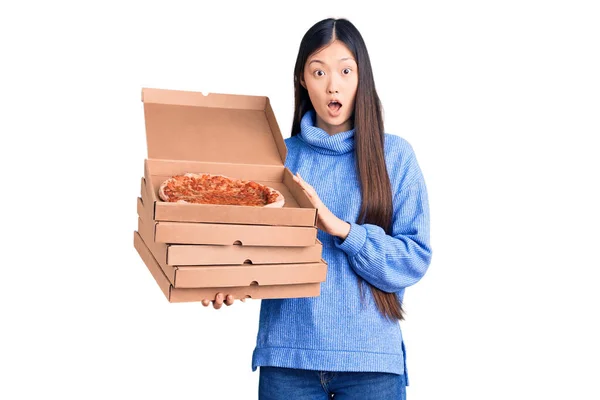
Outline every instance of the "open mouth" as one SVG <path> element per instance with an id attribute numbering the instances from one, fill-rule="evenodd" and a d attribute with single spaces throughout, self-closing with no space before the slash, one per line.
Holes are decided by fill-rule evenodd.
<path id="1" fill-rule="evenodd" d="M 329 110 L 330 109 L 335 112 L 339 111 L 343 104 L 336 100 L 333 100 L 328 103 Z"/>

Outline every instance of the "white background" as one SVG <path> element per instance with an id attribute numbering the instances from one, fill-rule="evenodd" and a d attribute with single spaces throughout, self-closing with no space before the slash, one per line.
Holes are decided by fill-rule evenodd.
<path id="1" fill-rule="evenodd" d="M 133 248 L 133 232 L 137 227 L 136 204 L 146 151 L 141 87 L 268 95 L 285 138 L 289 136 L 293 109 L 293 66 L 302 35 L 314 22 L 329 16 L 350 18 L 362 32 L 371 55 L 377 88 L 385 110 L 386 131 L 405 137 L 414 147 L 430 192 L 433 261 L 427 275 L 406 293 L 407 320 L 403 324 L 408 354 L 409 400 L 466 399 L 599 399 L 598 369 L 600 331 L 597 327 L 599 249 L 598 140 L 600 133 L 600 14 L 595 1 L 435 1 L 401 2 L 394 8 L 374 0 L 361 2 L 216 2 L 77 2 L 3 3 L 0 9 L 1 78 L 0 99 L 2 235 L 0 397 L 8 399 L 257 399 L 258 372 L 249 369 L 256 336 L 260 300 L 254 300 L 217 311 L 195 303 L 169 304 Z"/>

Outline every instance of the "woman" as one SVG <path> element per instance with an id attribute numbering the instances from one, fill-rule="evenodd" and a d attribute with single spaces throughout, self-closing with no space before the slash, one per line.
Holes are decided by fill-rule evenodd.
<path id="1" fill-rule="evenodd" d="M 318 209 L 318 238 L 323 244 L 323 257 L 328 264 L 327 280 L 322 284 L 320 296 L 312 298 L 262 300 L 258 335 L 252 361 L 253 371 L 260 367 L 259 396 L 260 400 L 275 399 L 350 399 L 404 399 L 407 382 L 404 345 L 399 321 L 403 319 L 402 301 L 405 288 L 418 282 L 427 270 L 431 259 L 428 200 L 425 182 L 410 144 L 398 136 L 384 133 L 381 105 L 376 91 L 367 49 L 359 31 L 347 20 L 330 18 L 319 22 L 307 31 L 301 42 L 295 68 L 295 112 L 291 135 L 286 141 L 288 152 L 285 163 Z M 223 305 L 223 294 L 213 303 L 216 309 Z M 234 299 L 226 295 L 225 304 L 230 306 Z"/>

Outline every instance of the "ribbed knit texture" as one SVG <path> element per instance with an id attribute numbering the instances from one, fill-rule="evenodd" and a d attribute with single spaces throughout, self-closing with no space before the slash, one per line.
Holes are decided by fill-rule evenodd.
<path id="1" fill-rule="evenodd" d="M 383 229 L 374 225 L 357 223 L 361 203 L 360 184 L 355 165 L 354 142 L 354 130 L 339 133 L 331 136 L 315 126 L 314 111 L 310 111 L 301 119 L 301 133 L 285 140 L 288 150 L 285 166 L 294 173 L 299 172 L 304 179 L 313 186 L 324 204 L 339 218 L 351 224 L 350 233 L 344 241 L 318 230 L 318 238 L 323 244 L 323 258 L 328 264 L 327 280 L 321 284 L 320 297 L 308 298 L 262 300 L 257 345 L 253 353 L 252 370 L 262 365 L 328 371 L 351 371 L 405 373 L 405 353 L 400 324 L 384 319 L 377 309 L 370 290 L 364 284 L 361 297 L 358 276 L 384 291 L 397 293 L 402 300 L 405 288 L 420 280 L 428 268 L 431 257 L 429 237 L 429 212 L 426 186 L 410 143 L 398 136 L 385 134 L 385 157 L 393 193 L 393 226 L 391 235 L 386 235 Z"/>

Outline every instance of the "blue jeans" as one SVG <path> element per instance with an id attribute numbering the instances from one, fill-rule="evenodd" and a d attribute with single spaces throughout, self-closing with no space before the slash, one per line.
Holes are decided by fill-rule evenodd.
<path id="1" fill-rule="evenodd" d="M 330 372 L 271 367 L 260 367 L 259 384 L 259 400 L 326 400 L 330 399 L 341 400 L 406 400 L 406 386 L 405 375 L 400 375 L 388 373 L 362 372 Z"/>

